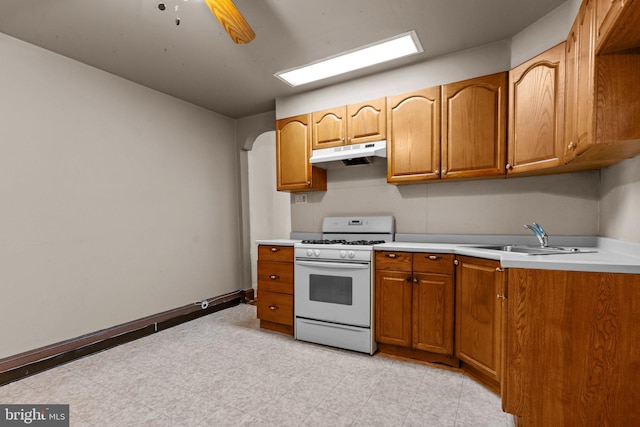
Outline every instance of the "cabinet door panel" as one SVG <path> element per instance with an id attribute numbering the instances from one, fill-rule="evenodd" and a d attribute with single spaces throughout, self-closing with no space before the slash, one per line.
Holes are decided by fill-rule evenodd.
<path id="1" fill-rule="evenodd" d="M 348 124 L 347 129 L 348 133 L 347 144 L 356 144 L 382 140 L 386 138 L 386 102 L 385 97 L 377 100 L 356 104 L 348 105 L 347 110 Z"/>
<path id="2" fill-rule="evenodd" d="M 277 154 L 276 156 L 278 176 L 278 190 L 288 190 L 293 189 L 306 188 L 311 174 L 311 166 L 309 162 L 310 150 L 309 115 L 302 115 L 286 119 L 279 120 L 276 125 L 276 146 Z"/>
<path id="3" fill-rule="evenodd" d="M 340 146 L 345 144 L 346 126 L 346 108 L 345 106 L 322 111 L 314 112 L 312 121 L 313 133 L 313 138 L 312 149 L 318 149 Z"/>
<path id="4" fill-rule="evenodd" d="M 442 178 L 454 178 L 497 175 L 504 174 L 506 161 L 506 72 L 477 78 L 443 86 L 442 103 Z"/>
<path id="5" fill-rule="evenodd" d="M 273 292 L 293 294 L 293 284 L 294 268 L 292 262 L 281 262 L 265 261 L 258 259 L 258 271 L 257 273 L 258 289 Z"/>
<path id="6" fill-rule="evenodd" d="M 388 163 L 387 182 L 392 183 L 423 181 L 440 178 L 440 86 L 387 98 L 387 143 Z"/>
<path id="7" fill-rule="evenodd" d="M 258 290 L 257 309 L 257 317 L 262 320 L 285 325 L 292 326 L 293 324 L 293 295 Z"/>
<path id="8" fill-rule="evenodd" d="M 433 274 L 415 274 L 414 276 L 417 281 L 414 285 L 413 300 L 413 308 L 412 343 L 414 348 L 447 355 L 453 355 L 454 317 L 454 289 L 453 276 Z"/>
<path id="9" fill-rule="evenodd" d="M 560 165 L 563 151 L 564 126 L 564 82 L 565 44 L 562 43 L 510 71 L 509 112 L 508 162 L 510 166 L 507 173 L 517 173 Z"/>
<path id="10" fill-rule="evenodd" d="M 461 360 L 492 380 L 500 381 L 501 373 L 501 366 L 500 362 L 502 337 L 501 330 L 501 302 L 497 296 L 503 295 L 505 278 L 499 263 L 495 261 L 463 257 L 458 257 L 459 264 L 456 273 L 456 356 Z"/>
<path id="11" fill-rule="evenodd" d="M 407 347 L 411 346 L 411 317 L 412 285 L 409 273 L 382 271 L 378 270 L 376 273 L 376 340 L 381 343 L 390 344 Z"/>

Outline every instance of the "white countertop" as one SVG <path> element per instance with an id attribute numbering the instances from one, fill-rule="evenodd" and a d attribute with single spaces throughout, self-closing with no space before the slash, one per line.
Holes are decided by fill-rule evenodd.
<path id="1" fill-rule="evenodd" d="M 509 268 L 525 268 L 534 269 L 621 273 L 640 274 L 640 254 L 634 244 L 625 243 L 617 245 L 608 239 L 600 239 L 598 245 L 594 247 L 579 247 L 583 249 L 596 249 L 596 253 L 585 253 L 546 255 L 534 255 L 475 248 L 479 244 L 437 243 L 403 242 L 397 241 L 374 246 L 374 250 L 383 250 L 417 252 L 446 253 L 470 256 L 500 261 L 502 267 Z"/>
<path id="2" fill-rule="evenodd" d="M 295 243 L 297 243 L 301 242 L 301 240 L 291 239 L 271 239 L 267 240 L 256 240 L 257 245 L 264 245 L 285 246 L 294 246 Z"/>

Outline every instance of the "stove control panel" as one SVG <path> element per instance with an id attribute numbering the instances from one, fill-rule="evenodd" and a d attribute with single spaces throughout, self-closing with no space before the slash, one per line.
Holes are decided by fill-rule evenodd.
<path id="1" fill-rule="evenodd" d="M 372 246 L 355 248 L 353 246 L 345 248 L 345 245 L 339 245 L 342 247 L 330 247 L 326 245 L 320 248 L 304 247 L 304 244 L 295 246 L 295 259 L 302 259 L 334 260 L 345 261 L 371 261 L 372 257 Z"/>

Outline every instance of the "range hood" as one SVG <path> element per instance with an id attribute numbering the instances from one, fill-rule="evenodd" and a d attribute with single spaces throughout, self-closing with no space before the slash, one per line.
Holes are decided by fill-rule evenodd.
<path id="1" fill-rule="evenodd" d="M 346 165 L 369 164 L 371 157 L 386 157 L 386 140 L 333 147 L 324 149 L 314 150 L 310 159 L 310 163 L 314 164 L 341 161 Z"/>

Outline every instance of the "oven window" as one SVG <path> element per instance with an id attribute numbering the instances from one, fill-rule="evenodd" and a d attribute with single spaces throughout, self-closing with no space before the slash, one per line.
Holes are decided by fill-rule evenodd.
<path id="1" fill-rule="evenodd" d="M 309 277 L 309 282 L 310 300 L 313 301 L 347 305 L 352 305 L 352 277 L 331 276 L 311 274 Z"/>

